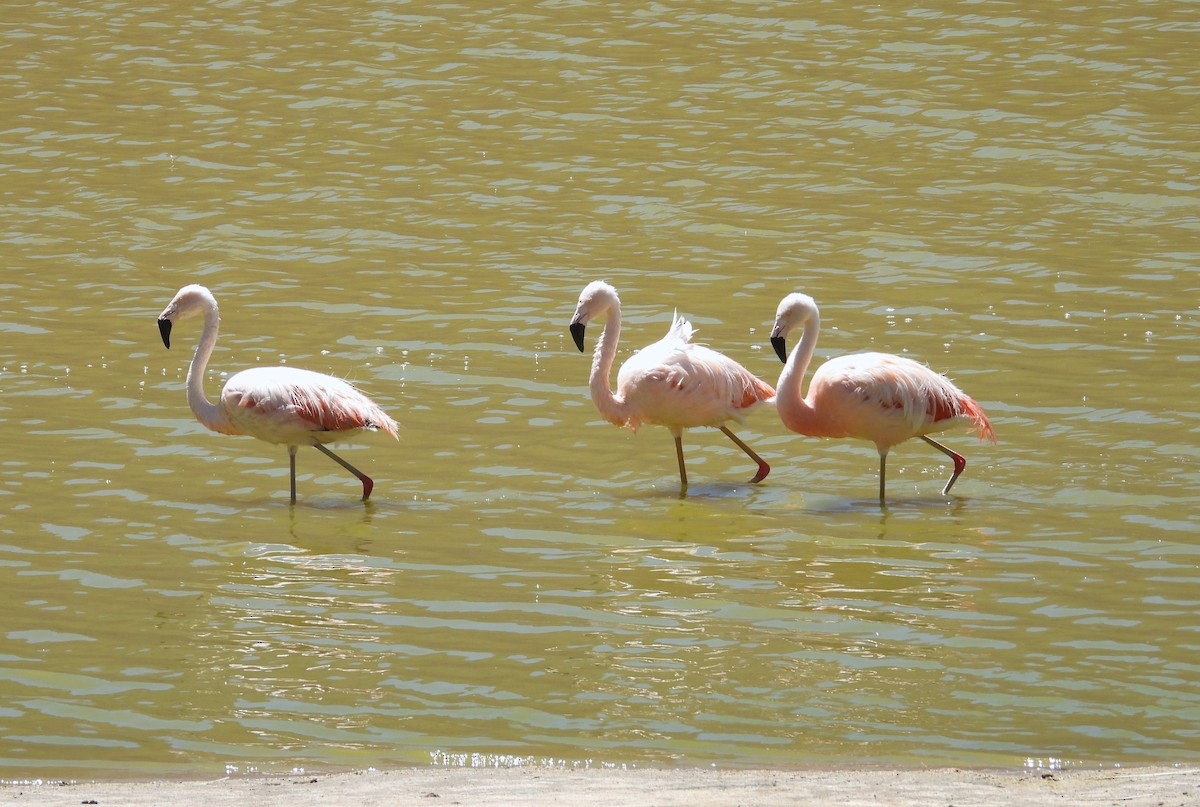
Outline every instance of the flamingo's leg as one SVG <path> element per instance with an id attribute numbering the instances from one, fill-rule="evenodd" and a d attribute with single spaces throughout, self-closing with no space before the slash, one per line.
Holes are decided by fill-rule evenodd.
<path id="1" fill-rule="evenodd" d="M 758 470 L 756 474 L 750 481 L 752 483 L 757 483 L 763 480 L 769 474 L 771 469 L 768 463 L 767 463 L 743 441 L 739 438 L 729 429 L 723 425 L 719 429 L 752 459 L 758 464 Z"/>
<path id="2" fill-rule="evenodd" d="M 290 481 L 290 500 L 293 505 L 296 503 L 296 458 L 298 446 L 294 445 L 289 445 Z"/>
<path id="3" fill-rule="evenodd" d="M 947 495 L 953 485 L 966 466 L 966 461 L 963 456 L 932 439 L 924 435 L 920 435 L 921 439 L 945 454 L 952 459 L 954 466 L 954 471 L 952 475 L 942 491 L 943 495 Z"/>
<path id="4" fill-rule="evenodd" d="M 353 474 L 362 482 L 363 488 L 363 502 L 368 500 L 373 488 L 373 480 L 346 461 L 324 446 L 319 443 L 313 443 L 314 447 L 316 448 Z"/>
<path id="5" fill-rule="evenodd" d="M 879 478 L 879 499 L 881 507 L 885 505 L 885 482 L 886 460 L 886 452 L 881 452 L 880 455 Z"/>
<path id="6" fill-rule="evenodd" d="M 681 435 L 675 435 L 674 438 L 679 469 L 681 481 L 681 495 L 686 492 L 688 485 L 684 459 L 684 454 L 682 444 Z"/>

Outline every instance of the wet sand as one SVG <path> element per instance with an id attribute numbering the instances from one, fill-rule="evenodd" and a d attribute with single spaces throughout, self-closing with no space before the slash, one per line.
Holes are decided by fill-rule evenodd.
<path id="1" fill-rule="evenodd" d="M 1008 805 L 1121 805 L 1125 807 L 1200 805 L 1200 768 L 1137 768 L 1076 771 L 927 769 L 923 770 L 739 770 L 691 769 L 579 770 L 526 767 L 502 769 L 420 768 L 335 774 L 207 780 L 108 781 L 75 783 L 7 784 L 0 787 L 2 802 L 24 805 L 96 805 L 200 805 L 204 807 L 303 807 L 313 805 L 368 807 L 378 805 L 392 807 L 446 805 L 593 805 L 706 807 L 720 805 L 795 805 L 828 804 L 843 807 L 873 806 Z"/>

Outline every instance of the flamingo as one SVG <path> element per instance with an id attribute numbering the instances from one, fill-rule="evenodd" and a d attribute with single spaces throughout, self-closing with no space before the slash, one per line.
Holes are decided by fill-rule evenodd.
<path id="1" fill-rule="evenodd" d="M 583 353 L 586 324 L 593 319 L 607 314 L 606 323 L 594 351 L 589 383 L 591 396 L 600 414 L 609 422 L 636 431 L 643 422 L 667 427 L 674 437 L 683 494 L 688 486 L 681 436 L 686 427 L 716 426 L 757 464 L 758 470 L 750 482 L 758 483 L 770 473 L 770 466 L 724 424 L 731 419 L 741 421 L 743 415 L 763 403 L 774 403 L 774 390 L 738 363 L 716 351 L 690 342 L 693 332 L 692 324 L 676 313 L 667 335 L 625 360 L 618 373 L 616 394 L 610 388 L 609 376 L 616 352 L 621 326 L 620 300 L 615 289 L 604 281 L 594 281 L 584 288 L 569 327 L 576 346 Z"/>
<path id="2" fill-rule="evenodd" d="M 164 345 L 169 349 L 173 322 L 195 315 L 204 315 L 204 328 L 187 375 L 187 398 L 195 418 L 210 430 L 223 434 L 252 436 L 270 443 L 287 445 L 290 459 L 291 503 L 296 503 L 296 456 L 298 447 L 312 445 L 358 478 L 363 486 L 363 501 L 367 501 L 374 486 L 372 479 L 325 447 L 324 443 L 346 438 L 363 430 L 382 430 L 398 440 L 397 423 L 368 398 L 342 379 L 293 367 L 253 368 L 236 373 L 226 383 L 216 404 L 209 401 L 203 390 L 204 373 L 218 337 L 219 317 L 216 299 L 206 287 L 192 284 L 181 288 L 157 319 Z"/>
<path id="3" fill-rule="evenodd" d="M 946 377 L 917 362 L 895 355 L 871 352 L 838 357 L 823 364 L 813 375 L 806 398 L 802 397 L 803 380 L 814 351 L 819 331 L 819 311 L 812 297 L 798 292 L 782 298 L 769 340 L 785 366 L 778 380 L 777 412 L 786 428 L 807 436 L 840 438 L 849 437 L 873 441 L 879 453 L 879 498 L 882 506 L 885 501 L 885 468 L 888 449 L 915 436 L 947 455 L 954 463 L 954 472 L 941 492 L 946 496 L 966 466 L 966 458 L 927 436 L 957 426 L 969 425 L 978 429 L 979 439 L 996 442 L 993 428 L 979 405 Z M 797 327 L 803 328 L 802 338 L 789 357 L 786 350 L 786 336 Z"/>

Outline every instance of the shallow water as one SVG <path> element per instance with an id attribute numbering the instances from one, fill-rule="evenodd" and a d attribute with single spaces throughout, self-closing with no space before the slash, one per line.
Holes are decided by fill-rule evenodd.
<path id="1" fill-rule="evenodd" d="M 1086 766 L 1198 760 L 1197 340 L 1196 27 L 1190 3 L 1104 4 L 1066 11 L 1030 3 L 866 8 L 762 2 L 709 10 L 658 4 L 348 4 L 149 6 L 121 2 L 13 5 L 0 35 L 3 75 L 0 208 L 7 264 L 0 282 L 0 608 L 0 762 L 6 779 L 549 760 L 580 765 L 845 763 Z M 947 434 L 970 465 L 947 498 L 945 458 L 916 442 L 889 456 L 889 507 L 879 509 L 874 447 L 792 436 L 765 410 L 736 430 L 775 467 L 759 486 L 745 457 L 715 430 L 687 434 L 690 491 L 681 499 L 670 437 L 662 428 L 631 434 L 601 422 L 587 396 L 587 364 L 565 331 L 580 288 L 602 276 L 623 292 L 623 354 L 662 335 L 677 307 L 705 340 L 771 381 L 781 367 L 765 342 L 778 299 L 801 288 L 823 305 L 818 359 L 868 349 L 907 353 L 951 375 L 993 418 L 999 446 Z M 207 389 L 248 365 L 285 363 L 350 378 L 402 423 L 399 445 L 377 435 L 339 451 L 377 480 L 370 505 L 359 503 L 357 482 L 316 452 L 300 452 L 299 504 L 288 506 L 285 450 L 205 431 L 188 412 L 182 387 L 198 322 L 181 323 L 167 352 L 153 320 L 184 282 L 205 282 L 222 302 L 222 331 Z"/>

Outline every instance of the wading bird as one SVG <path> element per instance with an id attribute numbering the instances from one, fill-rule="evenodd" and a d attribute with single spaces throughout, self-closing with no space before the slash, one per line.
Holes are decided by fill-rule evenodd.
<path id="1" fill-rule="evenodd" d="M 805 294 L 792 293 L 780 302 L 769 340 L 785 366 L 778 380 L 777 411 L 784 426 L 805 436 L 864 439 L 874 443 L 880 455 L 879 496 L 882 505 L 885 500 L 885 460 L 890 447 L 916 436 L 953 459 L 954 471 L 942 492 L 946 495 L 966 466 L 966 458 L 927 436 L 957 426 L 968 425 L 978 429 L 980 438 L 996 443 L 993 428 L 980 406 L 947 378 L 910 359 L 883 353 L 862 353 L 830 359 L 817 370 L 810 382 L 807 397 L 802 397 L 803 380 L 815 348 L 819 331 L 819 313 L 815 301 Z M 794 328 L 802 328 L 803 336 L 789 357 L 786 350 L 786 337 Z"/>
<path id="2" fill-rule="evenodd" d="M 287 445 L 290 459 L 291 503 L 296 501 L 296 453 L 300 446 L 314 446 L 362 481 L 364 502 L 369 498 L 374 482 L 368 477 L 322 444 L 348 438 L 363 430 L 381 430 L 398 439 L 396 422 L 350 384 L 338 378 L 292 367 L 273 367 L 245 369 L 229 378 L 215 404 L 206 399 L 203 389 L 204 372 L 218 338 L 219 316 L 215 298 L 205 286 L 191 285 L 181 288 L 157 319 L 164 346 L 169 347 L 173 322 L 195 315 L 204 315 L 204 328 L 187 375 L 187 395 L 190 408 L 199 422 L 214 432 L 233 435 L 249 435 L 273 444 Z"/>
<path id="3" fill-rule="evenodd" d="M 684 428 L 708 426 L 718 428 L 759 465 L 752 482 L 757 483 L 767 476 L 771 467 L 725 425 L 730 419 L 740 421 L 743 415 L 762 403 L 774 402 L 774 390 L 739 364 L 714 350 L 690 342 L 693 330 L 689 322 L 676 314 L 666 336 L 632 355 L 619 369 L 616 394 L 610 388 L 609 374 L 615 358 L 621 326 L 620 300 L 613 286 L 597 280 L 584 288 L 569 327 L 577 348 L 583 353 L 586 324 L 597 317 L 606 317 L 605 325 L 595 348 L 589 383 L 591 396 L 600 414 L 609 422 L 635 430 L 644 423 L 664 426 L 673 434 L 683 494 L 688 487 L 681 436 Z"/>

